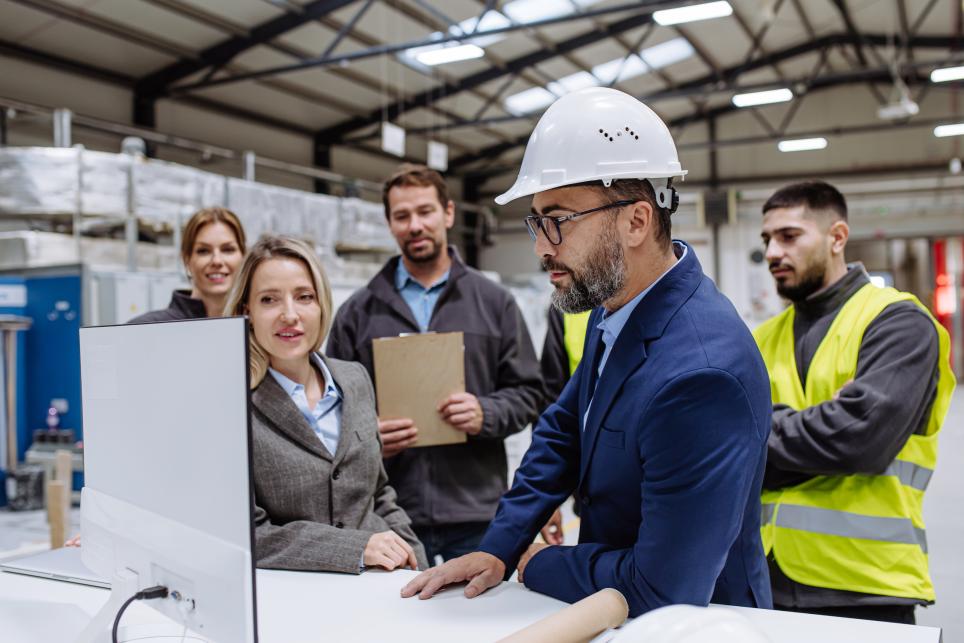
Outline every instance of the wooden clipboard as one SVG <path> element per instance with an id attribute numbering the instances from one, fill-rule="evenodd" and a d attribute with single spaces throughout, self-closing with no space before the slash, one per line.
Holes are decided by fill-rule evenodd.
<path id="1" fill-rule="evenodd" d="M 463 332 L 413 334 L 372 340 L 379 419 L 411 418 L 418 429 L 418 437 L 414 447 L 419 447 L 463 443 L 467 440 L 466 434 L 445 423 L 436 408 L 448 396 L 465 391 Z"/>

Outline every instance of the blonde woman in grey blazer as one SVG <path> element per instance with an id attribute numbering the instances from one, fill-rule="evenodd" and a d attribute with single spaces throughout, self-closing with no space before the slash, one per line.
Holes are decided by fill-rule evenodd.
<path id="1" fill-rule="evenodd" d="M 327 278 L 312 250 L 300 241 L 279 236 L 260 239 L 245 259 L 226 307 L 226 314 L 248 314 L 251 324 L 249 349 L 252 391 L 253 474 L 255 495 L 256 557 L 258 567 L 286 569 L 359 573 L 367 567 L 426 569 L 425 551 L 412 530 L 407 514 L 399 507 L 383 466 L 372 383 L 360 364 L 323 357 L 319 352 L 332 316 L 331 296 Z"/>

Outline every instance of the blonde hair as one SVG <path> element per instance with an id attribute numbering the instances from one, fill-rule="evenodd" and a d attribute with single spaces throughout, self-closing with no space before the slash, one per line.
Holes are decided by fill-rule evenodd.
<path id="1" fill-rule="evenodd" d="M 320 309 L 320 320 L 319 333 L 312 350 L 318 352 L 327 334 L 332 320 L 333 308 L 330 285 L 326 274 L 321 264 L 311 247 L 302 241 L 293 238 L 280 236 L 267 236 L 260 239 L 249 251 L 242 265 L 237 278 L 227 299 L 224 312 L 224 316 L 245 315 L 248 311 L 248 300 L 253 277 L 258 267 L 269 259 L 282 258 L 293 259 L 305 265 L 311 277 Z M 257 387 L 265 377 L 270 361 L 269 354 L 259 343 L 253 331 L 249 334 L 250 372 L 250 385 L 252 389 Z"/>
<path id="2" fill-rule="evenodd" d="M 245 251 L 246 241 L 243 227 L 237 216 L 231 211 L 225 208 L 217 207 L 211 207 L 199 210 L 190 218 L 185 226 L 182 237 L 180 250 L 183 263 L 187 266 L 194 249 L 195 242 L 202 228 L 210 223 L 223 223 L 232 230 L 241 253 Z"/>

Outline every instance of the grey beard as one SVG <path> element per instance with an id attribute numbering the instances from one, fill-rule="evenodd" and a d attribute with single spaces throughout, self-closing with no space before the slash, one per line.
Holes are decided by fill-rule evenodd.
<path id="1" fill-rule="evenodd" d="M 581 274 L 570 272 L 572 283 L 568 289 L 555 289 L 551 296 L 552 306 L 564 313 L 577 313 L 596 308 L 617 294 L 624 287 L 626 275 L 625 256 L 615 234 L 610 234 L 603 239 L 589 260 L 586 270 Z"/>

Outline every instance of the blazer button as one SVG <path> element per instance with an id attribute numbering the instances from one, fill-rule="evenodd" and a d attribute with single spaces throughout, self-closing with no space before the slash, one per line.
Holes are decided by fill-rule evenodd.
<path id="1" fill-rule="evenodd" d="M 590 506 L 591 504 L 591 498 L 588 496 L 586 496 L 581 498 L 581 503 L 586 506 Z"/>
<path id="2" fill-rule="evenodd" d="M 340 521 L 339 521 L 335 523 L 335 527 L 340 529 L 343 528 L 344 528 L 344 523 Z"/>
<path id="3" fill-rule="evenodd" d="M 332 475 L 332 479 L 335 480 L 339 479 L 340 475 L 340 470 L 336 468 L 333 472 Z"/>

